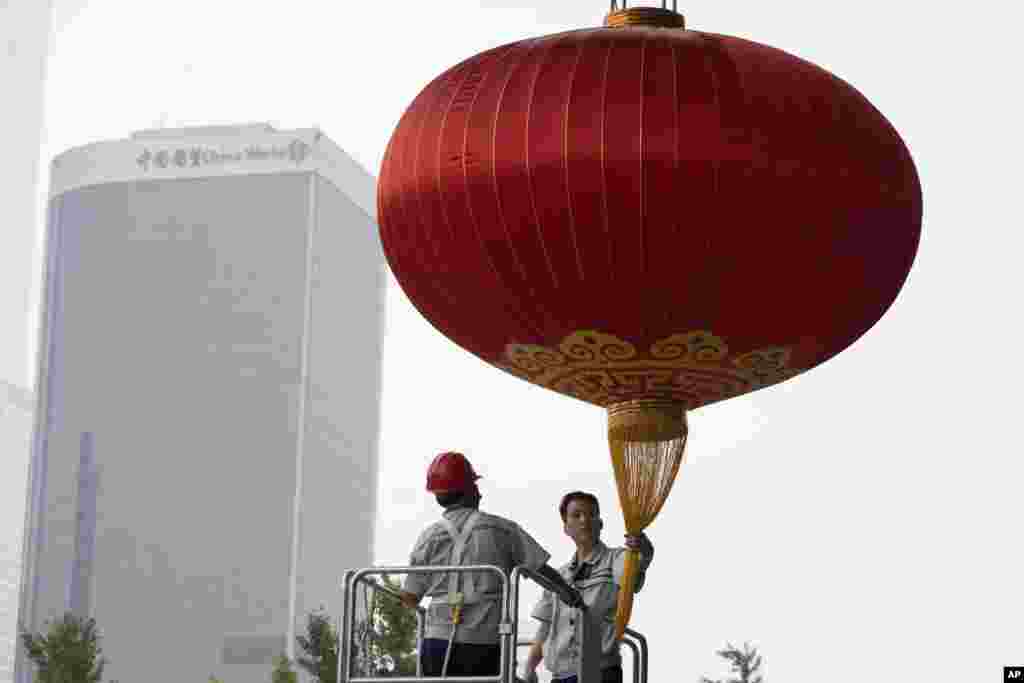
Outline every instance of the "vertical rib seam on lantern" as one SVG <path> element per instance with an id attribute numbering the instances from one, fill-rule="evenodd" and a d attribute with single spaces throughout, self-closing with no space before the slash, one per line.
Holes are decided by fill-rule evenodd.
<path id="1" fill-rule="evenodd" d="M 410 228 L 410 232 L 422 231 L 426 234 L 420 219 L 423 215 L 421 195 L 417 172 L 421 140 L 427 123 L 427 117 L 421 117 L 416 122 L 419 127 L 414 134 L 403 140 L 404 144 L 395 150 L 395 163 L 403 168 L 411 164 L 416 182 L 411 192 L 401 192 L 400 195 L 416 205 L 415 209 L 406 206 L 406 200 L 398 202 L 399 211 L 407 216 L 411 216 L 410 220 L 405 221 Z M 414 262 L 426 272 L 431 272 L 431 259 L 425 259 L 413 249 L 400 249 L 404 241 L 412 246 L 416 243 L 411 239 L 403 240 L 399 238 L 395 243 L 402 262 Z M 438 286 L 437 277 L 428 277 L 425 283 L 420 279 L 403 286 L 410 286 L 415 290 L 432 290 L 451 302 L 450 294 Z M 449 329 L 443 318 L 437 315 L 437 303 L 420 297 L 417 307 L 421 306 L 431 313 L 430 318 L 439 329 Z M 432 105 L 440 93 L 432 92 L 428 103 Z"/>
<path id="2" fill-rule="evenodd" d="M 607 164 L 607 148 L 608 108 L 607 103 L 609 74 L 611 62 L 611 54 L 614 46 L 612 40 L 606 40 L 607 49 L 601 87 L 602 91 L 601 118 L 601 182 L 602 214 L 606 241 L 608 249 L 608 270 L 609 284 L 614 284 L 616 278 L 614 250 L 609 219 Z"/>
<path id="3" fill-rule="evenodd" d="M 649 271 L 648 254 L 649 241 L 646 234 L 647 192 L 647 186 L 644 169 L 646 162 L 646 138 L 647 132 L 644 127 L 645 104 L 644 100 L 647 66 L 647 50 L 648 36 L 645 30 L 641 38 L 640 63 L 640 72 L 639 79 L 641 95 L 638 99 L 640 110 L 638 114 L 640 147 L 639 154 L 640 212 L 637 232 L 640 242 L 641 274 L 645 279 Z M 641 325 L 643 337 L 649 339 L 651 319 L 647 314 L 648 299 L 642 291 L 636 304 L 641 310 Z"/>
<path id="4" fill-rule="evenodd" d="M 520 68 L 536 41 L 527 41 L 515 45 L 516 51 L 521 53 L 515 64 L 510 67 L 502 84 L 494 110 L 491 129 L 491 175 L 497 214 L 506 238 L 506 243 L 519 271 L 525 287 L 530 294 L 532 311 L 539 312 L 545 323 L 549 322 L 552 318 L 543 307 L 535 289 L 531 283 L 520 256 L 515 247 L 515 243 L 510 234 L 504 211 L 497 172 L 497 148 L 498 122 L 501 117 L 507 87 Z M 539 327 L 542 331 L 546 329 L 546 325 L 542 323 Z"/>
<path id="5" fill-rule="evenodd" d="M 582 255 L 579 247 L 569 172 L 569 151 L 570 147 L 569 136 L 570 131 L 569 116 L 575 82 L 578 69 L 582 56 L 584 42 L 577 40 L 576 58 L 569 76 L 569 86 L 566 92 L 566 98 L 563 113 L 562 129 L 563 127 L 562 163 L 564 171 L 567 209 L 569 214 L 569 232 L 571 237 L 578 268 L 580 284 L 582 285 L 585 279 Z"/>
<path id="6" fill-rule="evenodd" d="M 507 46 L 496 56 L 488 69 L 482 69 L 484 76 L 468 108 L 462 138 L 462 165 L 463 185 L 467 212 L 473 233 L 476 237 L 482 256 L 492 274 L 505 303 L 504 308 L 516 317 L 528 334 L 540 339 L 540 329 L 524 308 L 522 301 L 512 293 L 513 291 L 496 265 L 484 239 L 473 206 L 473 197 L 470 190 L 468 168 L 467 164 L 469 152 L 469 135 L 473 113 L 480 94 L 485 88 L 486 81 L 495 76 L 498 64 L 502 63 L 515 50 L 514 46 Z M 495 125 L 492 120 L 489 125 Z"/>
<path id="7" fill-rule="evenodd" d="M 555 290 L 559 289 L 559 282 L 541 224 L 534 189 L 534 170 L 531 158 L 531 119 L 536 97 L 536 89 L 541 73 L 552 54 L 554 47 L 558 41 L 550 37 L 542 41 L 544 51 L 535 68 L 529 90 L 529 94 L 526 99 L 527 107 L 525 122 L 524 141 L 525 167 L 527 175 L 526 188 L 530 203 L 536 235 L 550 276 L 552 285 Z M 564 38 L 564 34 L 558 37 Z"/>
<path id="8" fill-rule="evenodd" d="M 723 121 L 719 79 L 712 63 L 709 50 L 701 49 L 701 56 L 711 83 L 714 109 L 719 127 L 719 137 L 721 138 Z M 712 155 L 711 163 L 712 185 L 712 211 L 716 213 L 721 195 L 721 185 L 720 162 L 717 156 Z M 715 235 L 715 231 L 711 229 L 704 230 L 706 254 L 713 254 L 713 243 Z M 706 329 L 716 329 L 717 320 L 706 320 Z M 703 46 L 705 42 L 705 35 L 697 32 L 699 42 Z M 721 298 L 721 292 L 716 290 L 715 295 Z M 713 308 L 717 310 L 717 306 Z"/>

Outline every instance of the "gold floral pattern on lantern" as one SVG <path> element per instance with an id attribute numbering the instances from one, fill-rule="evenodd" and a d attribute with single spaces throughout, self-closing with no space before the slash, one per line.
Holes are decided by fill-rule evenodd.
<path id="1" fill-rule="evenodd" d="M 555 349 L 538 345 L 510 344 L 506 347 L 504 369 L 528 381 L 597 405 L 606 406 L 640 397 L 660 397 L 683 403 L 690 409 L 780 382 L 799 373 L 803 369 L 790 367 L 791 347 L 767 347 L 732 356 L 724 339 L 704 330 L 674 334 L 655 343 L 643 353 L 634 344 L 609 334 L 593 330 L 581 330 L 568 335 Z"/>

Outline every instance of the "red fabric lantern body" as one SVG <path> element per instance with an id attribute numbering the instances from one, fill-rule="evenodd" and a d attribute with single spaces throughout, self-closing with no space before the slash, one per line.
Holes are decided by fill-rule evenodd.
<path id="1" fill-rule="evenodd" d="M 649 525 L 665 502 L 682 460 L 688 431 L 685 411 L 779 382 L 824 361 L 850 345 L 883 315 L 905 281 L 920 239 L 921 190 L 911 157 L 893 127 L 854 89 L 824 70 L 778 50 L 737 38 L 682 30 L 682 17 L 662 8 L 631 8 L 609 14 L 606 24 L 641 24 L 570 32 L 508 45 L 478 55 L 444 73 L 423 90 L 400 121 L 387 150 L 379 178 L 378 216 L 386 257 L 409 299 L 443 334 L 484 360 L 542 386 L 608 408 L 611 455 L 627 532 L 636 535 Z M 619 638 L 630 618 L 637 555 L 628 552 L 615 624 Z"/>
<path id="2" fill-rule="evenodd" d="M 446 336 L 484 360 L 530 381 L 604 407 L 636 398 L 667 398 L 691 409 L 778 382 L 822 362 L 851 344 L 878 320 L 896 297 L 913 261 L 920 235 L 921 190 L 911 157 L 892 125 L 852 87 L 827 72 L 784 52 L 738 38 L 678 29 L 634 26 L 580 30 L 520 42 L 481 53 L 444 73 L 425 88 L 403 116 L 389 144 L 380 174 L 378 199 L 381 236 L 390 267 L 416 308 Z"/>

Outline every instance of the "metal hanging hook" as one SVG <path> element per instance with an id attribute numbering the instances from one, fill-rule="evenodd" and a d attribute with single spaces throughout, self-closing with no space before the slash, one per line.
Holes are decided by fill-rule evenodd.
<path id="1" fill-rule="evenodd" d="M 620 9 L 619 6 L 618 0 L 610 0 L 610 12 L 615 12 Z M 678 13 L 677 4 L 677 0 L 672 0 L 672 4 L 671 11 L 677 13 Z M 668 10 L 668 0 L 661 0 L 661 9 Z M 622 9 L 628 9 L 628 0 L 622 0 Z"/>

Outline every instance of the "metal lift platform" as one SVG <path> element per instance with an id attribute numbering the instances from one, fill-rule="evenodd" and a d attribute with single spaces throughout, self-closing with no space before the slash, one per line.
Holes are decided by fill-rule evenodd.
<path id="1" fill-rule="evenodd" d="M 519 589 L 522 578 L 529 578 L 548 590 L 553 588 L 545 578 L 522 566 L 515 568 L 508 577 L 500 568 L 490 565 L 444 566 L 417 567 L 407 566 L 373 567 L 346 571 L 342 585 L 343 607 L 339 632 L 338 683 L 428 683 L 440 680 L 449 680 L 455 683 L 516 683 L 516 653 L 518 648 L 530 645 L 533 639 L 521 638 L 519 632 Z M 355 631 L 357 608 L 357 589 L 361 586 L 384 593 L 398 601 L 399 593 L 375 577 L 397 574 L 429 574 L 451 572 L 457 573 L 480 572 L 492 573 L 498 578 L 501 588 L 502 620 L 499 627 L 499 640 L 501 651 L 499 675 L 495 676 L 461 676 L 423 677 L 421 663 L 417 657 L 417 676 L 397 676 L 375 677 L 355 675 L 352 664 L 353 656 L 353 635 Z M 579 683 L 600 683 L 600 627 L 589 619 L 582 618 L 579 677 Z M 628 627 L 620 644 L 632 652 L 632 683 L 647 683 L 648 667 L 648 648 L 645 636 Z M 417 608 L 417 652 L 425 631 L 426 611 L 421 606 Z"/>

